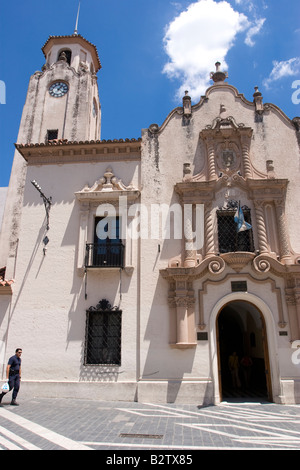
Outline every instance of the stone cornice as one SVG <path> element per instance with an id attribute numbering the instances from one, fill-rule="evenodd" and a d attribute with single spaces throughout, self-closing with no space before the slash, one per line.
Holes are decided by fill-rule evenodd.
<path id="1" fill-rule="evenodd" d="M 176 184 L 175 187 L 175 191 L 183 198 L 185 203 L 191 202 L 191 203 L 212 201 L 214 198 L 214 194 L 216 187 L 216 181 L 184 181 Z"/>
<path id="2" fill-rule="evenodd" d="M 44 143 L 15 144 L 16 148 L 27 162 L 30 165 L 57 164 L 87 162 L 110 161 L 122 161 L 135 160 L 139 161 L 141 157 L 141 138 L 137 139 L 130 139 L 86 141 L 75 141 L 57 140 Z"/>
<path id="3" fill-rule="evenodd" d="M 12 287 L 10 286 L 3 286 L 5 287 L 0 287 L 0 297 L 1 295 L 5 295 L 9 296 L 12 295 L 13 291 L 12 292 Z"/>
<path id="4" fill-rule="evenodd" d="M 251 199 L 257 200 L 258 198 L 263 200 L 278 199 L 285 197 L 287 187 L 289 182 L 288 179 L 281 179 L 276 178 L 272 179 L 251 179 L 247 180 L 248 186 L 250 191 L 249 195 Z"/>
<path id="5" fill-rule="evenodd" d="M 208 202 L 213 200 L 216 192 L 220 190 L 223 186 L 233 185 L 239 187 L 248 192 L 251 199 L 257 200 L 257 199 L 265 201 L 277 199 L 279 200 L 284 198 L 289 181 L 286 179 L 258 179 L 248 178 L 246 179 L 236 174 L 229 178 L 226 174 L 216 180 L 206 181 L 197 181 L 196 178 L 177 183 L 175 186 L 175 190 L 183 199 L 185 203 L 189 202 Z"/>

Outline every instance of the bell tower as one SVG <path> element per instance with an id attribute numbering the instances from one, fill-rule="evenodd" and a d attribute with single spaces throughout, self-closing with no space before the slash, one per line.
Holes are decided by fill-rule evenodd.
<path id="1" fill-rule="evenodd" d="M 96 47 L 80 35 L 74 34 L 69 36 L 50 36 L 42 48 L 46 61 L 41 71 L 37 72 L 31 77 L 25 106 L 28 114 L 24 121 L 24 125 L 22 143 L 46 143 L 51 140 L 61 139 L 71 141 L 100 140 L 101 112 L 97 81 L 97 73 L 101 67 Z"/>
<path id="2" fill-rule="evenodd" d="M 73 35 L 55 36 L 50 36 L 42 48 L 46 61 L 41 71 L 35 72 L 30 78 L 27 95 L 22 114 L 17 141 L 21 144 L 47 144 L 52 141 L 83 141 L 100 140 L 101 130 L 101 110 L 97 80 L 97 72 L 102 68 L 96 47 L 75 31 Z M 7 276 L 13 276 L 13 260 L 16 256 L 21 212 L 26 174 L 26 162 L 16 149 L 13 163 L 0 236 L 0 266 L 7 266 Z"/>

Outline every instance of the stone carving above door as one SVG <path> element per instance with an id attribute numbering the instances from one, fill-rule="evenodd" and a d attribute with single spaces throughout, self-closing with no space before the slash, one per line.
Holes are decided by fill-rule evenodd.
<path id="1" fill-rule="evenodd" d="M 200 137 L 206 145 L 207 161 L 205 172 L 206 172 L 205 178 L 208 180 L 215 180 L 225 175 L 229 177 L 237 173 L 245 179 L 252 178 L 267 178 L 267 175 L 262 173 L 255 169 L 251 160 L 251 141 L 253 132 L 252 128 L 246 126 L 242 123 L 237 123 L 234 117 L 230 116 L 223 118 L 219 116 L 213 120 L 212 124 L 206 126 L 200 133 Z M 199 179 L 200 174 L 193 177 Z"/>

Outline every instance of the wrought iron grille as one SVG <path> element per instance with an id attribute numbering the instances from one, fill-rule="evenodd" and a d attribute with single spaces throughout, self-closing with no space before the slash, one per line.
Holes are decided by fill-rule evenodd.
<path id="1" fill-rule="evenodd" d="M 121 323 L 122 311 L 110 306 L 109 302 L 104 299 L 95 307 L 91 307 L 87 312 L 86 333 L 85 364 L 94 365 L 121 365 Z"/>
<path id="2" fill-rule="evenodd" d="M 224 253 L 240 251 L 254 252 L 253 231 L 250 229 L 245 231 L 237 232 L 237 225 L 234 219 L 234 217 L 238 203 L 235 204 L 235 201 L 230 201 L 229 207 L 217 211 L 218 233 L 219 252 Z M 246 206 L 242 206 L 245 221 L 251 225 L 251 214 L 250 209 Z"/>
<path id="3" fill-rule="evenodd" d="M 124 256 L 125 248 L 123 244 L 119 242 L 112 241 L 108 239 L 108 240 L 101 243 L 90 243 L 86 244 L 86 248 L 85 267 L 117 267 L 124 268 Z"/>

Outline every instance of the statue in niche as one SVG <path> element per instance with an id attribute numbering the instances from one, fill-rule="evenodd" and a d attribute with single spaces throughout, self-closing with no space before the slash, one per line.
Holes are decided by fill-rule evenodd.
<path id="1" fill-rule="evenodd" d="M 60 61 L 64 61 L 67 62 L 67 57 L 65 52 L 63 51 L 62 51 L 59 56 L 58 60 Z"/>
<path id="2" fill-rule="evenodd" d="M 227 149 L 222 151 L 222 157 L 221 162 L 222 160 L 222 165 L 226 171 L 230 169 L 234 166 L 236 161 L 236 157 L 234 151 L 230 149 Z"/>
<path id="3" fill-rule="evenodd" d="M 216 152 L 218 169 L 222 174 L 229 176 L 234 173 L 238 169 L 239 165 L 239 161 L 237 153 L 237 149 L 234 148 L 235 144 L 227 142 L 225 144 L 221 144 Z"/>

